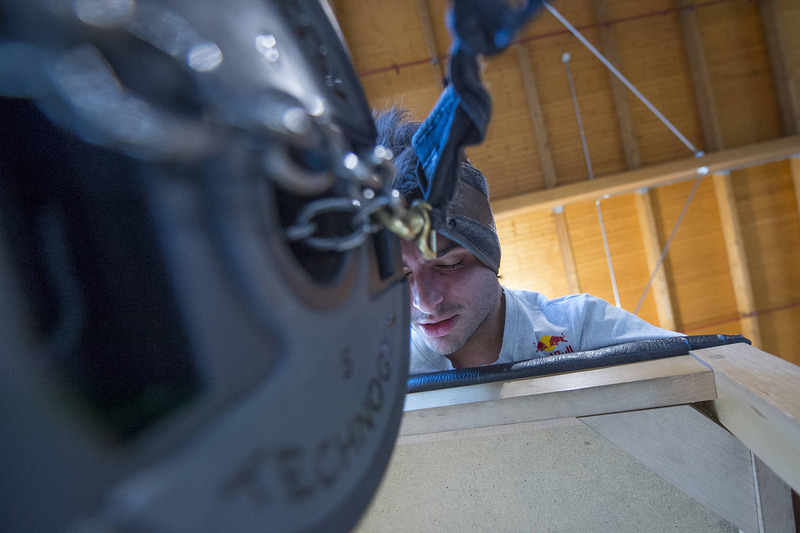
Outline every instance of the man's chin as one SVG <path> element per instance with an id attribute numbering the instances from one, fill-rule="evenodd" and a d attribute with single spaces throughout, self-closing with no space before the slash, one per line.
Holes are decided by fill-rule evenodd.
<path id="1" fill-rule="evenodd" d="M 421 335 L 424 342 L 430 351 L 437 355 L 445 357 L 451 355 L 459 349 L 462 345 L 442 337 L 434 338 L 426 337 L 425 335 Z"/>
<path id="2" fill-rule="evenodd" d="M 462 347 L 465 343 L 461 338 L 460 331 L 451 331 L 444 335 L 428 335 L 419 324 L 412 324 L 413 328 L 429 350 L 435 354 L 446 357 L 452 354 Z"/>

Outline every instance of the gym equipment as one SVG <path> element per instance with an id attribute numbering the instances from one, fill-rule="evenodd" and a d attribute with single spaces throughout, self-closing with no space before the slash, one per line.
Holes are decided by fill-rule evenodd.
<path id="1" fill-rule="evenodd" d="M 372 217 L 404 213 L 390 191 L 391 155 L 377 147 L 371 114 L 333 18 L 321 1 L 32 0 L 0 3 L 0 302 L 2 438 L 4 500 L 0 520 L 3 531 L 348 531 L 357 520 L 381 479 L 395 440 L 406 386 L 409 301 L 399 274 L 399 245 Z"/>

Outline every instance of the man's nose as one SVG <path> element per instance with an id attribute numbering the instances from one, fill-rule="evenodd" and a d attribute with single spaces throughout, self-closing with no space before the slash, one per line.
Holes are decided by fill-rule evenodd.
<path id="1" fill-rule="evenodd" d="M 420 273 L 413 278 L 410 289 L 411 291 L 412 305 L 425 314 L 432 314 L 434 310 L 443 300 L 443 288 L 441 282 L 435 274 L 425 273 Z"/>

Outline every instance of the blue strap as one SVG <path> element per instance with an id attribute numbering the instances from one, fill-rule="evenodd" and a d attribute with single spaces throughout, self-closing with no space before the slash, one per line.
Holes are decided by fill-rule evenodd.
<path id="1" fill-rule="evenodd" d="M 509 46 L 514 36 L 520 28 L 524 26 L 541 6 L 544 0 L 528 0 L 518 9 L 511 7 L 502 0 L 455 0 L 450 13 L 451 25 L 458 39 L 466 43 L 473 54 L 492 55 L 499 53 Z"/>
<path id="2" fill-rule="evenodd" d="M 491 114 L 491 98 L 481 81 L 477 58 L 479 54 L 492 55 L 500 52 L 509 45 L 515 32 L 527 22 L 541 4 L 541 0 L 528 0 L 521 10 L 514 9 L 497 0 L 455 0 L 450 12 L 451 26 L 456 32 L 449 65 L 450 81 L 434 108 L 413 137 L 412 142 L 418 157 L 417 176 L 426 201 L 436 209 L 444 209 L 454 193 L 463 151 L 466 146 L 483 142 Z"/>

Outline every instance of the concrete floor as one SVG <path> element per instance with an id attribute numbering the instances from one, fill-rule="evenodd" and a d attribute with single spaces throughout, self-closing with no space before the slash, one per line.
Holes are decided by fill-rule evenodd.
<path id="1" fill-rule="evenodd" d="M 457 436 L 435 441 L 397 445 L 387 472 L 373 501 L 354 531 L 358 533 L 385 532 L 646 532 L 716 532 L 735 533 L 737 529 L 666 482 L 617 447 L 575 420 L 555 422 L 536 429 L 515 430 L 504 434 Z"/>

